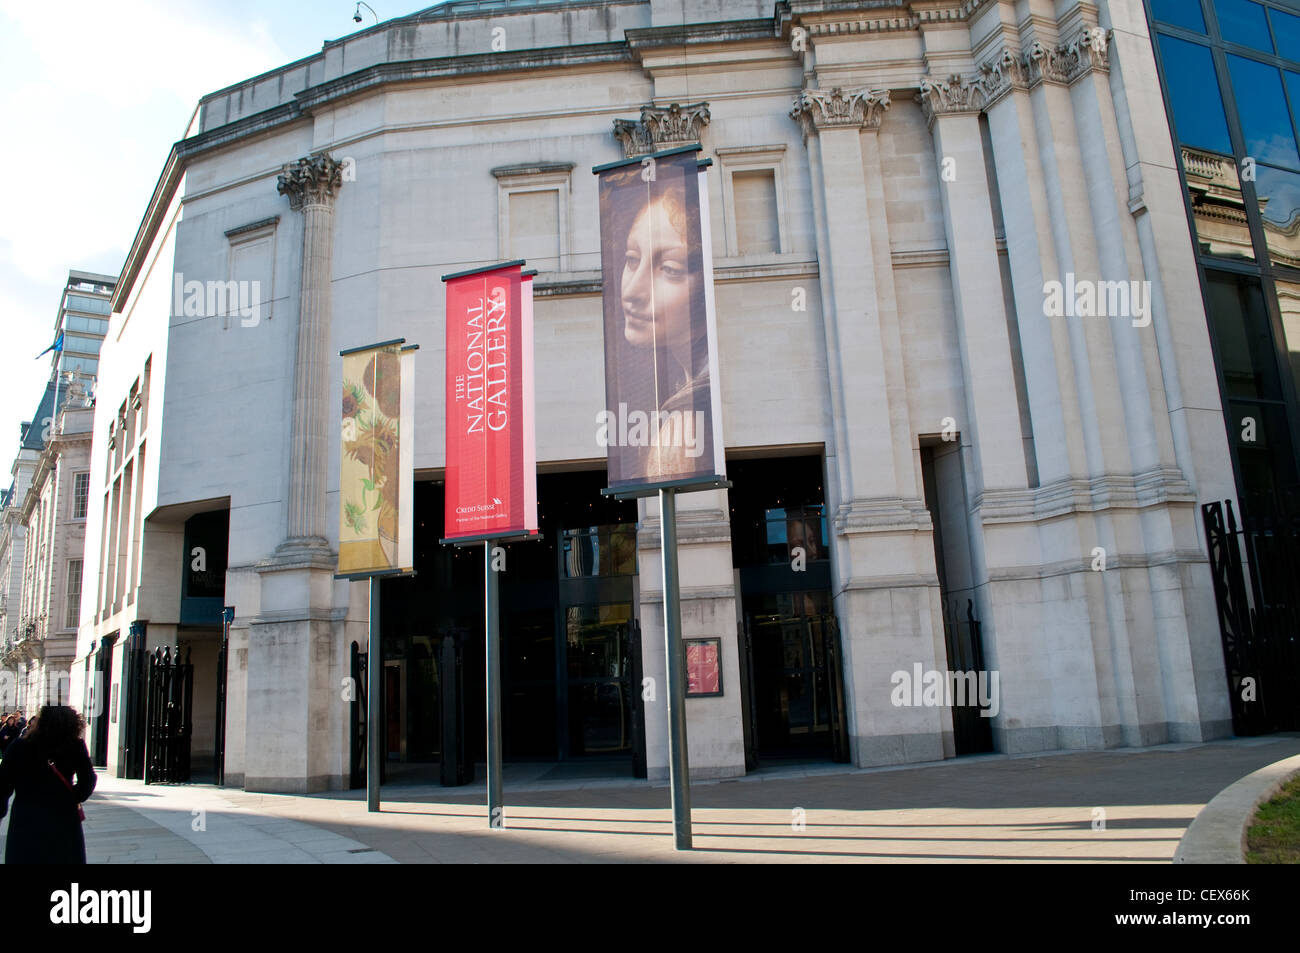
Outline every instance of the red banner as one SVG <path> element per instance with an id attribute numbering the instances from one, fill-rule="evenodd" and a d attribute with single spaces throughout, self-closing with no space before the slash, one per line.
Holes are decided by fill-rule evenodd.
<path id="1" fill-rule="evenodd" d="M 447 312 L 446 381 L 446 463 L 445 538 L 461 538 L 531 532 L 536 530 L 535 455 L 532 416 L 531 286 L 525 291 L 519 261 L 474 272 L 445 276 Z"/>

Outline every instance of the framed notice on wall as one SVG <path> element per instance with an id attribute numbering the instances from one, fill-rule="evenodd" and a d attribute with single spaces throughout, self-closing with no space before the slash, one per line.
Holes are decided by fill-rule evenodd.
<path id="1" fill-rule="evenodd" d="M 693 697 L 721 696 L 723 693 L 721 681 L 720 658 L 720 638 L 715 638 L 684 640 L 688 681 L 686 695 Z"/>

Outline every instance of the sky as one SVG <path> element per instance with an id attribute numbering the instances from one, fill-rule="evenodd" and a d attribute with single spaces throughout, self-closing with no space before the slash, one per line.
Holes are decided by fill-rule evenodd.
<path id="1" fill-rule="evenodd" d="M 8 486 L 21 422 L 32 418 L 51 371 L 50 357 L 34 358 L 51 344 L 63 287 L 70 269 L 118 275 L 172 144 L 182 136 L 202 95 L 320 51 L 324 42 L 373 25 L 375 19 L 362 7 L 363 24 L 354 23 L 355 0 L 125 0 L 0 0 L 0 183 L 0 393 L 0 489 Z M 381 22 L 433 5 L 435 0 L 369 0 Z"/>

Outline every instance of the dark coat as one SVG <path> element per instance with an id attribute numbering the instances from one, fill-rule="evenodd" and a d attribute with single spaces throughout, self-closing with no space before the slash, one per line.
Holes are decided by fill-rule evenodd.
<path id="1" fill-rule="evenodd" d="M 0 818 L 7 812 L 9 797 L 15 795 L 6 843 L 5 864 L 86 864 L 85 841 L 76 805 L 88 798 L 95 788 L 96 778 L 84 741 L 77 739 L 51 753 L 43 746 L 38 732 L 35 738 L 20 738 L 11 743 L 0 765 Z M 50 759 L 74 788 L 70 792 L 48 764 Z"/>
<path id="2" fill-rule="evenodd" d="M 12 726 L 6 723 L 3 727 L 0 727 L 0 756 L 6 751 L 10 743 L 18 737 L 21 733 L 21 729 L 15 725 Z"/>

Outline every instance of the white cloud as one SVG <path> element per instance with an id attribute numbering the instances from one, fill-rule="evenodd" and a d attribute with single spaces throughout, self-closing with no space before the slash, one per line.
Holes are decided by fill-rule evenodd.
<path id="1" fill-rule="evenodd" d="M 7 485 L 7 465 L 16 446 L 17 423 L 33 413 L 49 371 L 48 360 L 32 360 L 48 343 L 68 269 L 115 273 L 123 262 L 172 143 L 183 136 L 200 96 L 293 60 L 276 42 L 266 18 L 214 0 L 172 3 L 154 0 L 107 4 L 99 0 L 67 0 L 58 4 L 0 0 L 0 127 L 6 131 L 0 153 L 0 281 L 0 379 L 4 380 L 0 419 L 0 483 Z"/>

